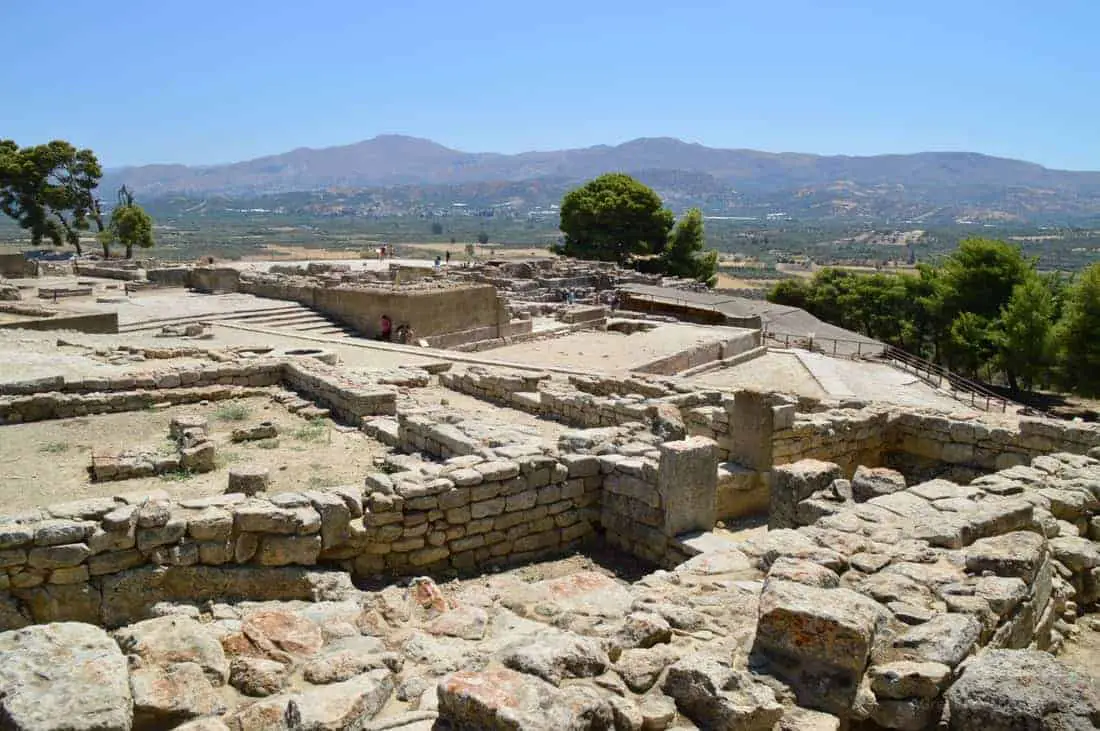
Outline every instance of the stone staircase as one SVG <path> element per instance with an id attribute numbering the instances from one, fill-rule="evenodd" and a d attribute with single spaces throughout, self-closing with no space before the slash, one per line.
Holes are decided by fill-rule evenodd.
<path id="1" fill-rule="evenodd" d="M 330 318 L 299 303 L 288 303 L 280 306 L 230 312 L 195 314 L 178 317 L 153 319 L 120 326 L 120 332 L 131 333 L 159 330 L 166 326 L 179 326 L 195 323 L 234 323 L 286 331 L 290 334 L 300 334 L 340 338 L 356 337 L 354 330 Z"/>

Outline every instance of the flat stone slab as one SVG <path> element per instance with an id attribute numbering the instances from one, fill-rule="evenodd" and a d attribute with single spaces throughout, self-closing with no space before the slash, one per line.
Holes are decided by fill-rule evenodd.
<path id="1" fill-rule="evenodd" d="M 24 731 L 129 731 L 132 725 L 132 701 L 127 662 L 117 644 L 100 628 L 87 624 L 67 622 L 47 625 L 39 625 L 0 634 L 0 713 L 4 727 Z"/>

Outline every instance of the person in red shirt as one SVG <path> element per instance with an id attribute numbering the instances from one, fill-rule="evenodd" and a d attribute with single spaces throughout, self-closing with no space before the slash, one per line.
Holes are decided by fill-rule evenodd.
<path id="1" fill-rule="evenodd" d="M 379 339 L 385 341 L 390 341 L 392 338 L 392 322 L 388 315 L 383 314 L 381 318 L 380 325 L 380 334 Z"/>

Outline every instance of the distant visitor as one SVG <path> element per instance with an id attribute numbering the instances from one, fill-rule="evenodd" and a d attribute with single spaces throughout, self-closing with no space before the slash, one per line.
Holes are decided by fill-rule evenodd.
<path id="1" fill-rule="evenodd" d="M 380 330 L 379 339 L 385 341 L 390 341 L 392 338 L 392 322 L 388 315 L 383 314 L 381 318 L 380 323 Z"/>

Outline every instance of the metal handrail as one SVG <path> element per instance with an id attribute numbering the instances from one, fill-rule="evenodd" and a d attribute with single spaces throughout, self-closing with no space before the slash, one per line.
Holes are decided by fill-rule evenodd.
<path id="1" fill-rule="evenodd" d="M 775 331 L 764 327 L 762 331 L 762 338 L 773 340 L 778 343 L 783 343 L 784 348 L 789 348 L 793 344 L 804 342 L 810 345 L 810 350 L 816 350 L 825 354 L 829 355 L 828 349 L 823 347 L 814 348 L 813 345 L 819 345 L 823 342 L 832 344 L 831 355 L 837 357 L 842 357 L 857 360 L 872 356 L 879 355 L 884 346 L 880 344 L 862 340 L 835 338 L 798 333 L 788 333 Z M 855 352 L 839 352 L 838 347 L 840 343 L 855 345 Z"/>
<path id="2" fill-rule="evenodd" d="M 908 366 L 912 368 L 915 375 L 934 387 L 942 389 L 945 379 L 949 387 L 948 390 L 952 397 L 961 402 L 967 402 L 966 398 L 960 398 L 960 394 L 969 394 L 969 404 L 977 409 L 984 402 L 985 411 L 991 411 L 996 404 L 1002 412 L 1006 412 L 1010 403 L 1021 406 L 996 393 L 977 382 L 955 373 L 939 365 L 896 347 L 887 345 L 882 354 L 883 358 L 896 361 L 903 367 Z"/>
<path id="3" fill-rule="evenodd" d="M 894 361 L 905 370 L 909 371 L 933 387 L 943 389 L 957 401 L 970 404 L 974 408 L 983 408 L 986 412 L 998 407 L 1001 412 L 1007 412 L 1009 404 L 1027 408 L 996 393 L 977 382 L 950 371 L 939 365 L 891 345 L 872 344 L 862 340 L 842 339 L 772 331 L 765 328 L 761 331 L 763 338 L 781 342 L 788 348 L 794 343 L 807 342 L 811 347 L 823 341 L 832 343 L 832 355 L 857 360 L 871 355 Z M 837 343 L 855 344 L 856 353 L 838 353 Z M 826 348 L 816 348 L 820 353 L 829 354 Z M 948 387 L 944 388 L 945 380 Z"/>

